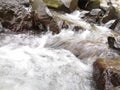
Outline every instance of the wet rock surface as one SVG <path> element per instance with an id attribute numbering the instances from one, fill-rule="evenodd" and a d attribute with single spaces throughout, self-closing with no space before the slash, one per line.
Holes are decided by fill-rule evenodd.
<path id="1" fill-rule="evenodd" d="M 119 36 L 116 40 L 114 37 L 108 37 L 108 42 L 109 48 L 111 48 L 120 52 L 120 38 Z"/>
<path id="2" fill-rule="evenodd" d="M 118 17 L 117 11 L 116 11 L 115 7 L 111 6 L 107 9 L 107 10 L 101 21 L 102 23 L 106 23 L 110 20 L 117 19 Z"/>
<path id="3" fill-rule="evenodd" d="M 54 32 L 54 33 L 58 33 L 59 31 L 59 29 L 57 25 L 51 16 L 48 15 L 46 9 L 47 8 L 44 3 L 45 2 L 39 4 L 39 1 L 38 4 L 35 3 L 36 4 L 35 6 L 32 2 L 32 11 L 31 8 L 29 1 L 25 0 L 27 1 L 22 1 L 22 2 L 15 0 L 10 1 L 6 0 L 3 1 L 0 1 L 0 20 L 3 27 L 4 28 L 8 29 L 14 32 L 22 32 L 33 31 L 38 33 L 44 31 L 50 30 Z M 39 11 L 36 9 L 40 8 Z M 39 6 L 36 6 L 38 5 L 39 5 Z M 40 4 L 41 5 L 42 5 L 41 7 Z M 28 10 L 29 8 L 29 12 Z M 55 25 L 52 25 L 53 24 Z"/>
<path id="4" fill-rule="evenodd" d="M 103 13 L 104 12 L 100 9 L 92 9 L 90 12 L 86 13 L 84 17 L 82 18 L 84 19 L 88 22 L 91 23 L 95 23 L 100 24 L 100 21 L 102 17 Z"/>
<path id="5" fill-rule="evenodd" d="M 2 25 L 2 27 L 10 30 L 14 32 L 24 32 L 33 31 L 37 33 L 39 33 L 50 30 L 51 31 L 54 33 L 59 33 L 61 28 L 67 28 L 71 26 L 71 24 L 67 24 L 70 22 L 60 18 L 57 20 L 55 16 L 54 18 L 53 12 L 51 14 L 51 9 L 47 8 L 50 7 L 56 8 L 61 7 L 62 9 L 62 11 L 66 11 L 69 12 L 74 11 L 77 7 L 77 6 L 81 8 L 79 9 L 89 10 L 88 13 L 84 14 L 84 15 L 82 18 L 89 23 L 100 24 L 98 25 L 105 24 L 111 20 L 119 18 L 116 10 L 112 5 L 108 8 L 105 10 L 104 10 L 99 7 L 100 5 L 100 1 L 98 0 L 80 0 L 76 1 L 72 0 L 64 0 L 58 1 L 60 0 L 55 0 L 55 2 L 57 3 L 53 4 L 53 1 L 43 0 L 22 0 L 24 1 L 16 0 L 11 0 L 13 1 L 5 0 L 1 0 L 0 3 L 0 21 Z M 118 31 L 119 33 L 119 23 L 117 22 L 117 24 L 114 24 L 114 23 L 109 27 L 111 28 L 115 31 Z M 73 30 L 78 31 L 79 29 L 83 29 L 83 27 L 82 26 L 74 25 Z M 64 21 L 68 23 L 65 25 Z M 59 23 L 60 20 L 62 24 Z M 54 12 L 54 9 L 52 9 L 53 10 Z M 60 11 L 59 13 L 61 13 Z M 81 6 L 82 5 L 84 6 Z M 93 6 L 95 7 L 92 7 Z"/>
<path id="6" fill-rule="evenodd" d="M 93 73 L 94 79 L 96 83 L 97 89 L 100 90 L 120 90 L 119 85 L 120 87 L 120 60 L 109 60 L 99 59 L 94 63 L 93 67 L 94 65 L 94 72 Z"/>
<path id="7" fill-rule="evenodd" d="M 11 30 L 12 31 L 22 31 L 20 32 L 24 31 L 25 28 L 27 30 L 31 28 L 31 25 L 29 24 L 30 20 L 29 22 L 30 17 L 28 16 L 30 16 L 27 10 L 26 10 L 24 5 L 22 4 L 24 3 L 28 3 L 28 1 L 24 1 L 23 3 L 23 0 L 20 4 L 20 1 L 12 0 L 13 1 L 5 0 L 4 1 L 0 1 L 0 20 L 3 27 Z"/>
<path id="8" fill-rule="evenodd" d="M 57 10 L 65 11 L 66 12 L 70 12 L 74 11 L 77 7 L 77 4 L 78 0 L 43 0 L 46 4 L 48 7 L 53 8 Z"/>
<path id="9" fill-rule="evenodd" d="M 116 19 L 114 23 L 110 26 L 110 30 L 111 29 L 116 32 L 120 34 L 120 18 L 118 19 Z"/>
<path id="10" fill-rule="evenodd" d="M 33 14 L 32 13 L 33 17 L 33 27 L 35 27 L 38 31 L 40 29 L 40 25 L 41 26 L 45 27 L 43 28 L 44 30 L 42 31 L 46 30 L 49 30 L 53 32 L 54 33 L 59 33 L 60 30 L 57 24 L 57 23 L 52 16 L 51 12 L 50 12 L 45 3 L 41 0 L 36 0 L 32 1 L 30 0 L 31 6 L 32 6 L 32 10 Z"/>
<path id="11" fill-rule="evenodd" d="M 96 33 L 100 33 L 102 30 L 98 25 L 109 25 L 109 28 L 116 32 L 117 32 L 118 37 L 120 33 L 120 19 L 117 9 L 110 3 L 112 2 L 108 2 L 108 7 L 100 7 L 100 0 L 0 0 L 0 33 L 11 32 L 16 32 L 23 33 L 30 32 L 40 34 L 47 31 L 51 31 L 58 34 L 62 29 L 68 29 L 75 31 L 76 33 L 81 32 L 83 32 L 83 30 L 86 30 L 85 35 L 83 33 L 81 37 L 76 37 L 74 40 L 70 39 L 66 39 L 67 37 L 67 33 L 64 38 L 63 38 L 62 44 L 58 36 L 58 39 L 55 39 L 54 43 L 48 44 L 52 48 L 57 48 L 55 49 L 63 48 L 68 50 L 72 52 L 76 57 L 80 59 L 84 59 L 96 56 L 97 57 L 101 57 L 107 59 L 119 59 L 120 57 L 120 38 L 117 38 L 110 36 L 107 35 L 108 34 L 110 30 L 101 35 L 105 35 L 100 37 L 98 37 L 102 40 L 98 41 Z M 120 60 L 110 60 L 98 59 L 94 64 L 94 79 L 95 79 L 98 90 L 120 90 Z M 89 39 L 89 33 L 92 38 L 92 39 L 85 41 L 83 40 L 88 39 Z M 102 44 L 103 39 L 102 38 L 106 35 L 105 39 L 106 41 Z M 80 41 L 77 39 L 81 38 L 79 39 L 84 38 L 84 39 Z M 114 22 L 109 22 L 110 20 L 114 20 Z M 97 31 L 98 27 L 101 31 Z M 67 14 L 67 13 L 71 13 L 72 14 Z M 93 39 L 95 39 L 95 43 L 94 41 Z M 88 23 L 85 22 L 87 21 Z M 98 32 L 93 32 L 96 31 Z"/>
<path id="12" fill-rule="evenodd" d="M 97 8 L 101 7 L 100 6 L 100 0 L 79 0 L 78 3 L 78 7 L 81 9 L 87 10 L 91 10 Z"/>

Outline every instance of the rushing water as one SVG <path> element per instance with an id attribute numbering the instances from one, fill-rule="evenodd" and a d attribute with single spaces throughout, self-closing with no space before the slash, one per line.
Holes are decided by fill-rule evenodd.
<path id="1" fill-rule="evenodd" d="M 62 15 L 63 18 L 68 18 L 68 17 L 72 19 L 72 21 L 76 21 L 78 25 L 86 24 L 85 30 L 83 30 L 79 32 L 71 31 L 71 29 L 63 30 L 62 30 L 60 34 L 54 35 L 53 35 L 49 32 L 43 35 L 39 35 L 19 34 L 18 35 L 12 34 L 1 34 L 0 37 L 0 86 L 0 90 L 95 90 L 94 83 L 92 79 L 92 64 L 95 59 L 99 57 L 111 58 L 118 57 L 117 53 L 112 52 L 108 47 L 107 42 L 107 37 L 110 36 L 114 36 L 112 32 L 108 29 L 105 27 L 95 26 L 93 31 L 92 26 L 85 22 L 80 20 L 79 19 L 78 11 L 77 10 L 78 13 L 74 12 L 76 13 L 70 15 L 66 14 L 67 15 Z M 74 17 L 76 18 L 71 18 L 75 15 L 78 15 Z"/>

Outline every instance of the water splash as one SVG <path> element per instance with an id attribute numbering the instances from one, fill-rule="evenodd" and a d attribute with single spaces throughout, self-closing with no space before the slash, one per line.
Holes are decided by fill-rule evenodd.
<path id="1" fill-rule="evenodd" d="M 46 48 L 42 47 L 45 45 L 41 45 L 41 42 L 46 42 L 45 38 L 49 36 L 50 35 L 43 36 L 43 37 L 23 35 L 7 35 L 6 37 L 5 35 L 3 41 L 4 44 L 4 45 L 0 47 L 0 90 L 66 90 L 90 90 L 91 86 L 92 78 L 92 74 L 91 76 L 92 69 L 90 65 L 86 65 L 84 64 L 79 60 L 71 53 L 70 52 L 63 49 L 58 50 Z M 23 41 L 23 40 L 25 40 L 24 44 Z M 11 38 L 11 39 L 8 38 L 12 37 Z M 4 42 L 4 41 L 8 41 L 6 42 Z"/>
<path id="2" fill-rule="evenodd" d="M 0 43 L 0 90 L 95 90 L 94 83 L 92 79 L 92 64 L 94 60 L 100 56 L 105 57 L 110 57 L 111 53 L 113 54 L 107 45 L 107 37 L 110 36 L 114 36 L 114 35 L 110 30 L 105 27 L 102 27 L 94 25 L 93 26 L 89 24 L 84 21 L 84 25 L 89 25 L 87 26 L 83 30 L 79 32 L 71 31 L 71 29 L 66 30 L 62 30 L 62 32 L 56 35 L 52 35 L 51 33 L 47 33 L 44 35 L 35 35 L 37 36 L 26 34 L 20 34 L 16 35 L 12 34 L 1 34 L 0 37 L 1 42 Z M 67 19 L 72 18 L 72 16 L 77 15 L 77 18 L 76 17 L 71 20 L 75 22 L 78 19 L 77 23 L 82 26 L 83 22 L 79 18 L 79 14 L 80 13 L 76 12 L 70 15 L 67 14 L 62 16 Z"/>

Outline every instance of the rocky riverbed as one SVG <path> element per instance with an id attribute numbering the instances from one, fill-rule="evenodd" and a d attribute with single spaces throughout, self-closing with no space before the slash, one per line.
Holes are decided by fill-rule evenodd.
<path id="1" fill-rule="evenodd" d="M 120 7 L 119 0 L 21 0 L 0 0 L 0 79 L 0 90 L 120 90 Z"/>

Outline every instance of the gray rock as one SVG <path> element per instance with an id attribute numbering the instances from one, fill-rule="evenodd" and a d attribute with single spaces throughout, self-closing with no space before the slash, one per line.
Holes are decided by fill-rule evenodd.
<path id="1" fill-rule="evenodd" d="M 21 0 L 23 1 L 19 0 L 0 0 L 0 21 L 3 27 L 10 30 L 10 31 L 17 32 L 26 32 L 31 31 L 39 33 L 39 32 L 46 31 L 49 29 L 52 31 L 53 30 L 53 31 L 58 30 L 57 33 L 59 30 L 60 29 L 56 26 L 58 25 L 52 25 L 52 23 L 55 24 L 57 24 L 51 21 L 54 21 L 52 17 L 48 15 L 48 9 L 42 0 L 33 0 L 33 1 L 30 5 L 29 0 Z M 32 6 L 32 11 L 31 8 L 31 4 Z M 55 26 L 55 28 L 53 27 L 54 26 Z M 50 26 L 51 24 L 52 26 Z M 52 27 L 52 30 L 51 29 Z"/>
<path id="2" fill-rule="evenodd" d="M 93 9 L 90 11 L 90 15 L 97 16 L 101 14 L 102 13 L 101 9 Z"/>

